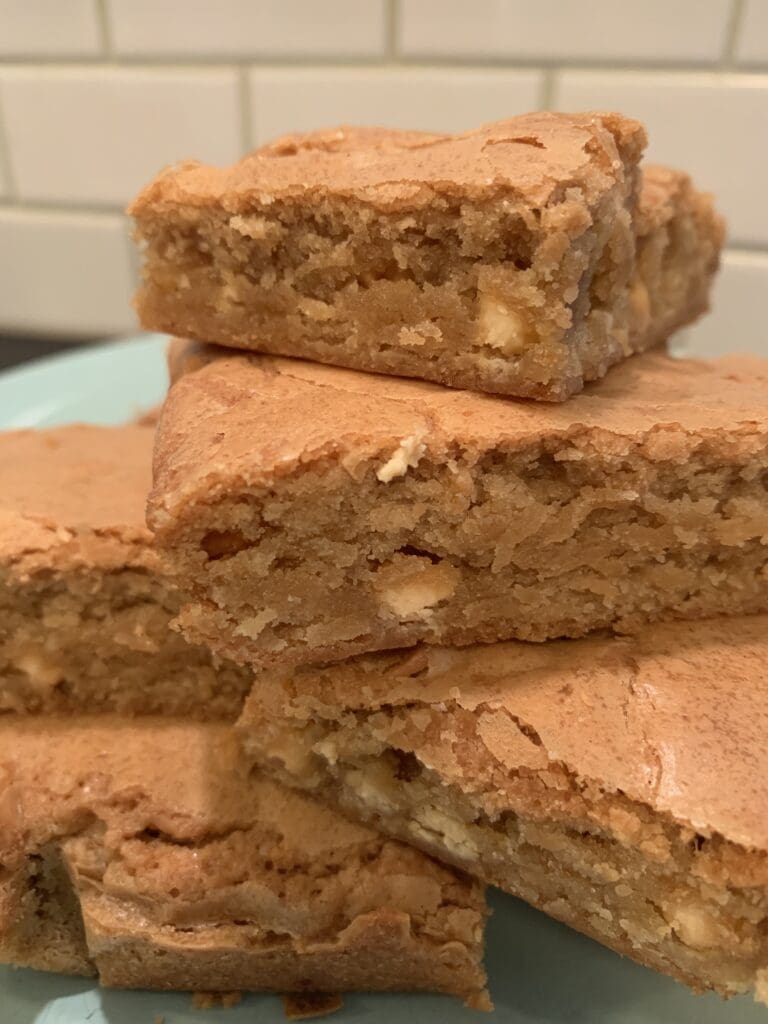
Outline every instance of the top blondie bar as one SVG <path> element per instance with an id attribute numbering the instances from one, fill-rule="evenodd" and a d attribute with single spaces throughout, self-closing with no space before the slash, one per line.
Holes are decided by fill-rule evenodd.
<path id="1" fill-rule="evenodd" d="M 461 388 L 561 402 L 627 356 L 659 341 L 704 311 L 724 231 L 708 197 L 697 192 L 684 174 L 657 168 L 638 170 L 647 135 L 639 123 L 616 114 L 535 113 L 513 118 L 455 136 L 365 128 L 344 128 L 281 138 L 225 169 L 188 162 L 169 168 L 144 190 L 130 208 L 145 255 L 144 282 L 136 302 L 143 327 L 225 345 L 401 376 L 413 376 Z"/>

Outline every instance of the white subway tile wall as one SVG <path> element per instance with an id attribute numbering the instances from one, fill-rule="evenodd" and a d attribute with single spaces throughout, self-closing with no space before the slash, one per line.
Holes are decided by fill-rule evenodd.
<path id="1" fill-rule="evenodd" d="M 634 72 L 624 73 L 565 71 L 558 77 L 553 104 L 563 110 L 614 108 L 641 119 L 648 127 L 650 142 L 647 157 L 656 162 L 668 163 L 689 170 L 700 185 L 714 192 L 728 217 L 730 242 L 753 246 L 768 241 L 768 207 L 764 192 L 765 174 L 768 169 L 768 75 L 720 75 L 709 72 L 681 73 Z"/>
<path id="2" fill-rule="evenodd" d="M 102 42 L 97 12 L 97 0 L 0 0 L 0 54 L 3 58 L 24 59 L 28 58 L 95 57 L 102 52 Z"/>
<path id="3" fill-rule="evenodd" d="M 289 131 L 302 131 L 334 124 L 377 124 L 406 129 L 452 131 L 470 128 L 482 120 L 494 120 L 541 106 L 543 74 L 534 70 L 397 68 L 283 69 L 250 71 L 251 120 L 254 139 L 257 144 Z"/>
<path id="4" fill-rule="evenodd" d="M 726 252 L 714 290 L 711 312 L 696 325 L 684 333 L 682 351 L 693 351 L 703 356 L 713 356 L 736 352 L 756 352 L 768 357 L 768 336 L 766 332 L 764 306 L 767 297 L 768 277 L 768 253 L 732 250 Z"/>
<path id="5" fill-rule="evenodd" d="M 119 214 L 75 213 L 50 210 L 38 211 L 7 207 L 0 210 L 0 252 L 3 256 L 0 277 L 0 306 L 3 330 L 40 333 L 96 335 L 129 330 L 134 322 L 129 303 L 133 285 L 126 228 L 123 218 Z"/>
<path id="6" fill-rule="evenodd" d="M 241 149 L 238 78 L 235 70 L 203 68 L 196 70 L 83 67 L 24 67 L 0 68 L 0 102 L 3 107 L 11 170 L 20 200 L 120 206 L 163 166 L 181 159 L 198 158 L 216 163 L 233 162 Z"/>
<path id="7" fill-rule="evenodd" d="M 6 166 L 6 158 L 5 149 L 2 137 L 1 125 L 0 128 L 0 201 L 9 195 L 9 184 Z"/>
<path id="8" fill-rule="evenodd" d="M 706 355 L 745 348 L 768 355 L 758 304 L 768 292 L 768 208 L 761 191 L 768 174 L 768 0 L 645 0 L 641 5 L 599 0 L 255 0 L 0 0 L 0 330 L 75 336 L 121 333 L 135 326 L 128 299 L 135 284 L 136 263 L 122 211 L 135 192 L 165 164 L 190 157 L 225 164 L 245 150 L 280 133 L 359 122 L 453 131 L 527 109 L 619 109 L 644 119 L 651 132 L 650 158 L 684 167 L 715 194 L 730 223 L 729 244 L 710 316 L 680 337 L 683 348 Z"/>
<path id="9" fill-rule="evenodd" d="M 768 65 L 768 3 L 764 0 L 745 0 L 745 7 L 743 12 L 741 30 L 738 36 L 735 49 L 735 55 L 737 62 L 741 65 L 760 65 L 764 67 Z"/>
<path id="10" fill-rule="evenodd" d="M 615 0 L 538 0 L 528 3 L 513 0 L 402 0 L 397 39 L 402 54 L 409 57 L 449 57 L 515 59 L 538 61 L 649 62 L 691 62 L 713 64 L 719 60 L 724 49 L 730 6 L 729 0 L 647 0 L 632 4 Z"/>
<path id="11" fill-rule="evenodd" d="M 385 49 L 386 0 L 215 0 L 107 0 L 113 49 L 116 55 L 136 57 L 159 56 L 190 59 L 232 57 L 243 59 L 293 57 L 361 58 L 382 56 Z"/>

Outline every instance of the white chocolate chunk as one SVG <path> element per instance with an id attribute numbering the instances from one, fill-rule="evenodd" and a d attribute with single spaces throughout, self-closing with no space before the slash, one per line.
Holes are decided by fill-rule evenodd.
<path id="1" fill-rule="evenodd" d="M 437 325 L 429 321 L 423 321 L 411 326 L 401 328 L 398 334 L 398 343 L 405 346 L 414 346 L 418 347 L 424 345 L 427 341 L 438 342 L 442 341 L 442 332 Z"/>
<path id="2" fill-rule="evenodd" d="M 234 631 L 236 635 L 241 635 L 252 639 L 256 639 L 270 623 L 277 619 L 277 613 L 272 609 L 267 608 L 258 613 L 257 615 L 243 619 L 241 623 L 236 627 Z"/>
<path id="3" fill-rule="evenodd" d="M 314 785 L 317 781 L 312 772 L 312 752 L 302 741 L 286 732 L 271 743 L 267 743 L 264 748 L 265 756 L 270 760 L 280 761 L 297 785 L 308 786 Z"/>
<path id="4" fill-rule="evenodd" d="M 27 675 L 31 683 L 43 690 L 55 686 L 64 678 L 60 667 L 42 652 L 33 650 L 19 657 L 15 661 L 16 667 Z"/>
<path id="5" fill-rule="evenodd" d="M 345 782 L 358 796 L 364 805 L 384 813 L 393 811 L 397 809 L 397 785 L 386 765 L 382 764 L 372 764 L 363 769 L 349 769 L 345 774 Z"/>
<path id="6" fill-rule="evenodd" d="M 424 453 L 426 448 L 421 436 L 415 434 L 404 438 L 393 454 L 378 470 L 376 474 L 378 480 L 383 483 L 387 483 L 396 478 L 405 475 L 408 469 L 416 467 Z"/>
<path id="7" fill-rule="evenodd" d="M 304 297 L 298 303 L 298 307 L 302 314 L 310 319 L 323 322 L 333 319 L 334 313 L 333 307 L 328 303 L 315 299 Z"/>
<path id="8" fill-rule="evenodd" d="M 329 737 L 316 743 L 313 749 L 319 755 L 330 765 L 335 765 L 338 760 L 338 747 L 335 741 Z"/>
<path id="9" fill-rule="evenodd" d="M 703 949 L 717 947 L 721 940 L 721 930 L 713 916 L 702 908 L 688 904 L 681 904 L 675 907 L 669 919 L 670 924 L 683 943 L 694 949 Z"/>
<path id="10" fill-rule="evenodd" d="M 438 835 L 442 846 L 455 856 L 465 860 L 475 860 L 479 854 L 478 848 L 471 838 L 467 826 L 459 820 L 450 816 L 434 807 L 427 805 L 415 809 L 414 816 L 418 825 L 415 831 L 421 831 L 425 838 L 433 839 L 434 835 Z"/>
<path id="11" fill-rule="evenodd" d="M 264 239 L 268 237 L 270 227 L 265 218 L 253 215 L 249 216 L 236 215 L 229 218 L 229 227 L 246 237 L 256 240 Z"/>
<path id="12" fill-rule="evenodd" d="M 482 295 L 480 299 L 479 326 L 479 342 L 494 348 L 508 355 L 520 354 L 535 341 L 535 335 L 526 317 L 491 295 Z"/>
<path id="13" fill-rule="evenodd" d="M 644 331 L 649 325 L 651 318 L 651 309 L 649 292 L 645 284 L 638 278 L 631 286 L 629 294 L 629 300 L 631 309 L 636 320 L 635 329 L 638 331 Z"/>
<path id="14" fill-rule="evenodd" d="M 453 594 L 460 578 L 460 573 L 456 568 L 445 562 L 433 566 L 425 559 L 413 557 L 413 561 L 419 563 L 412 569 L 403 566 L 401 561 L 380 571 L 377 583 L 382 604 L 401 619 L 427 617 L 431 614 L 433 607 Z"/>

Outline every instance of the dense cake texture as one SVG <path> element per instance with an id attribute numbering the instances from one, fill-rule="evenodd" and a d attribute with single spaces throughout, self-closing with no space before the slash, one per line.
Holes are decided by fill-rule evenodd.
<path id="1" fill-rule="evenodd" d="M 710 195 L 697 190 L 687 174 L 670 168 L 650 165 L 643 168 L 642 181 L 635 220 L 636 240 L 636 267 L 630 291 L 631 316 L 628 345 L 621 350 L 609 350 L 600 365 L 585 368 L 582 375 L 585 382 L 601 378 L 609 367 L 631 353 L 643 351 L 668 338 L 679 328 L 692 322 L 709 309 L 709 299 L 714 276 L 719 266 L 720 251 L 724 238 L 724 222 L 714 209 Z"/>
<path id="2" fill-rule="evenodd" d="M 514 638 L 538 641 L 608 627 L 625 632 L 646 621 L 765 610 L 768 597 L 768 362 L 743 356 L 703 363 L 652 353 L 628 360 L 608 378 L 561 406 L 524 403 L 306 363 L 179 345 L 172 352 L 173 384 L 159 426 L 148 521 L 169 553 L 185 596 L 178 622 L 190 642 L 207 644 L 218 654 L 252 666 L 336 660 L 357 653 L 429 642 L 460 645 Z"/>
<path id="3" fill-rule="evenodd" d="M 382 830 L 399 837 L 510 892 L 612 948 L 697 989 L 713 989 L 726 996 L 751 990 L 768 1002 L 768 616 L 761 616 L 650 626 L 633 638 L 594 638 L 534 645 L 513 642 L 460 649 L 428 647 L 362 656 L 343 663 L 270 675 L 254 688 L 242 718 L 246 751 L 279 779 L 305 789 Z"/>
<path id="4" fill-rule="evenodd" d="M 136 303 L 143 327 L 221 344 L 497 393 L 560 401 L 631 353 L 648 347 L 705 310 L 724 229 L 708 197 L 696 192 L 685 174 L 649 168 L 638 202 L 638 163 L 646 140 L 642 126 L 617 114 L 537 114 L 513 118 L 458 136 L 350 128 L 282 138 L 224 170 L 187 162 L 166 170 L 142 192 L 131 208 L 144 254 L 144 281 Z"/>
<path id="5" fill-rule="evenodd" d="M 180 608 L 178 594 L 164 570 L 144 521 L 144 508 L 151 479 L 152 430 L 136 426 L 113 428 L 79 425 L 54 429 L 0 433 L 0 712 L 59 712 L 109 710 L 131 713 L 182 712 L 195 717 L 236 717 L 250 686 L 249 672 L 211 656 L 205 648 L 190 646 L 168 626 Z"/>
<path id="6" fill-rule="evenodd" d="M 456 994 L 475 1006 L 488 1006 L 481 960 L 485 907 L 481 885 L 413 849 L 380 836 L 248 770 L 232 726 L 146 717 L 129 720 L 106 716 L 62 718 L 5 716 L 0 722 L 0 961 L 41 969 L 96 976 L 104 986 L 213 991 L 251 990 L 331 992 L 360 989 L 425 989 Z"/>

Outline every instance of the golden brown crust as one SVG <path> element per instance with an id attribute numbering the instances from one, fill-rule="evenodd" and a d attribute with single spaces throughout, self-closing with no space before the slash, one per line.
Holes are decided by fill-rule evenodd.
<path id="1" fill-rule="evenodd" d="M 562 406 L 546 407 L 467 392 L 454 392 L 426 383 L 357 373 L 300 361 L 223 351 L 190 343 L 191 362 L 186 362 L 184 347 L 172 349 L 173 364 L 184 371 L 171 389 L 160 424 L 155 451 L 154 484 L 148 503 L 148 521 L 155 532 L 173 531 L 172 517 L 197 497 L 213 500 L 228 480 L 238 478 L 249 486 L 268 485 L 331 461 L 344 463 L 351 475 L 368 460 L 386 464 L 405 438 L 418 436 L 423 458 L 444 460 L 460 447 L 483 453 L 501 447 L 537 446 L 549 438 L 589 437 L 592 447 L 608 449 L 628 442 L 644 444 L 656 459 L 681 458 L 684 450 L 705 436 L 757 442 L 768 426 L 768 362 L 754 356 L 730 356 L 708 362 L 673 358 L 659 352 L 629 360 L 606 380 Z"/>
<path id="2" fill-rule="evenodd" d="M 363 656 L 344 663 L 261 677 L 240 720 L 249 753 L 282 780 L 298 786 L 517 895 L 611 947 L 699 989 L 713 988 L 725 994 L 759 988 L 768 967 L 768 750 L 767 616 L 650 627 L 631 639 L 596 638 L 534 646 L 510 643 L 463 649 L 431 648 Z"/>
<path id="3" fill-rule="evenodd" d="M 75 425 L 47 430 L 8 432 L 0 436 L 0 712 L 56 712 L 109 710 L 130 713 L 186 712 L 197 717 L 235 717 L 250 686 L 249 674 L 233 665 L 215 662 L 206 649 L 193 647 L 168 629 L 180 601 L 143 519 L 150 478 L 154 430 L 131 425 L 115 428 Z"/>
<path id="4" fill-rule="evenodd" d="M 19 576 L 41 567 L 51 569 L 58 565 L 99 566 L 110 569 L 126 563 L 154 566 L 156 558 L 149 550 L 150 535 L 144 521 L 144 508 L 151 477 L 152 430 L 140 425 L 110 428 L 76 424 L 71 426 L 42 430 L 27 430 L 4 433 L 0 442 L 0 561 L 14 565 Z"/>
<path id="5" fill-rule="evenodd" d="M 419 642 L 453 644 L 578 636 L 598 627 L 627 632 L 647 621 L 763 611 L 767 603 L 765 494 L 768 453 L 768 363 L 742 356 L 706 363 L 652 353 L 628 361 L 609 377 L 563 406 L 547 407 L 295 361 L 192 348 L 189 360 L 176 349 L 172 358 L 182 375 L 171 389 L 158 433 L 149 520 L 162 546 L 170 552 L 185 596 L 179 623 L 188 638 L 252 667 L 328 660 Z"/>
<path id="6" fill-rule="evenodd" d="M 673 246 L 665 265 L 676 285 L 660 296 L 658 280 L 636 281 L 638 161 L 646 140 L 642 126 L 618 114 L 536 114 L 514 118 L 454 137 L 347 128 L 281 139 L 224 170 L 188 164 L 169 169 L 145 189 L 131 208 L 144 251 L 144 282 L 136 300 L 145 327 L 226 345 L 499 393 L 560 401 L 624 357 L 655 342 L 702 310 L 717 260 L 711 225 L 687 234 L 684 247 Z M 690 210 L 686 202 L 674 206 L 674 219 L 690 226 Z"/>
<path id="7" fill-rule="evenodd" d="M 435 196 L 488 197 L 509 195 L 542 205 L 575 184 L 591 191 L 616 172 L 619 155 L 629 163 L 636 163 L 646 143 L 645 131 L 639 123 L 615 114 L 566 114 L 541 112 L 512 118 L 455 136 L 374 128 L 339 127 L 299 136 L 286 136 L 251 153 L 230 168 L 213 168 L 192 162 L 171 167 L 144 189 L 127 211 L 136 218 L 181 203 L 199 206 L 223 203 L 232 214 L 248 209 L 253 196 L 273 202 L 295 198 L 317 201 L 322 195 L 352 197 L 387 212 L 410 209 L 433 201 Z"/>
<path id="8" fill-rule="evenodd" d="M 75 899 L 73 911 L 58 921 L 85 969 L 109 985 L 210 990 L 336 991 L 340 988 L 434 988 L 474 1000 L 482 997 L 481 942 L 484 906 L 479 885 L 406 847 L 380 837 L 249 771 L 232 728 L 165 719 L 123 720 L 104 715 L 100 718 L 3 720 L 0 724 L 0 802 L 3 811 L 0 862 L 9 880 L 0 910 L 0 950 L 12 962 L 67 970 L 61 956 L 48 964 L 40 943 L 65 898 L 43 879 L 31 880 L 29 864 L 57 849 L 66 865 Z M 84 925 L 78 948 L 77 923 L 81 912 Z M 34 900 L 35 885 L 48 899 Z"/>
<path id="9" fill-rule="evenodd" d="M 575 787 L 597 787 L 601 793 L 621 794 L 703 835 L 718 835 L 748 851 L 768 851 L 768 673 L 768 615 L 648 626 L 632 638 L 589 638 L 536 645 L 512 642 L 464 648 L 420 647 L 407 651 L 366 655 L 322 668 L 297 668 L 271 691 L 268 679 L 256 687 L 249 704 L 278 716 L 286 698 L 285 715 L 303 718 L 309 710 L 330 720 L 348 713 L 380 717 L 381 737 L 389 727 L 423 760 L 439 770 L 444 779 L 472 794 L 489 814 L 497 813 L 507 800 L 502 779 L 520 772 L 539 772 L 556 763 L 568 772 Z M 446 743 L 446 730 L 469 714 L 475 722 L 471 740 Z"/>

